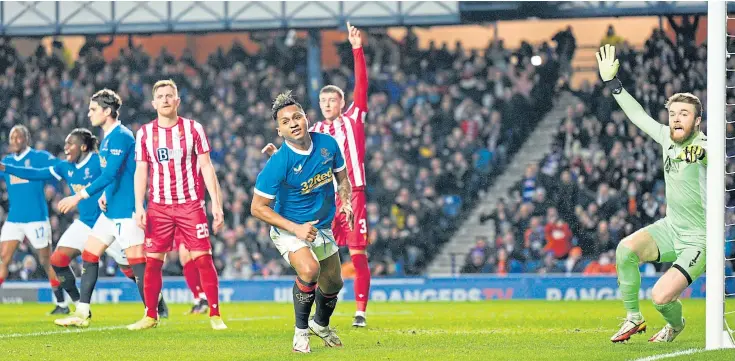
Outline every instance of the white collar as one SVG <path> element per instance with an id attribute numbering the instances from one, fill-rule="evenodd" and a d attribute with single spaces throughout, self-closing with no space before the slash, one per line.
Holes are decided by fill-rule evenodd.
<path id="1" fill-rule="evenodd" d="M 31 149 L 30 147 L 26 147 L 26 148 L 20 155 L 14 154 L 13 155 L 13 156 L 16 161 L 20 161 L 21 160 L 29 153 Z"/>
<path id="2" fill-rule="evenodd" d="M 81 169 L 91 158 L 93 153 L 91 152 L 89 152 L 87 156 L 80 162 L 76 164 L 75 165 L 77 169 Z"/>
<path id="3" fill-rule="evenodd" d="M 284 142 L 291 150 L 297 154 L 306 156 L 310 155 L 313 149 L 314 145 L 314 141 L 312 138 L 311 143 L 311 144 L 308 150 L 304 151 L 296 148 L 290 144 L 287 140 Z"/>
<path id="4" fill-rule="evenodd" d="M 120 121 L 116 121 L 114 125 L 108 130 L 104 132 L 104 137 L 106 137 L 115 129 L 121 124 Z"/>

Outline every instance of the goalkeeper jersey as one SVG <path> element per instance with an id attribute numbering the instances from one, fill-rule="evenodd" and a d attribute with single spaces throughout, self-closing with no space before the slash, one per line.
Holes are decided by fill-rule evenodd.
<path id="1" fill-rule="evenodd" d="M 664 171 L 666 187 L 667 216 L 677 234 L 684 236 L 702 236 L 703 241 L 706 234 L 706 162 L 698 162 L 689 164 L 677 158 L 687 145 L 699 145 L 706 149 L 707 145 L 706 135 L 700 131 L 696 131 L 695 135 L 685 142 L 680 144 L 673 142 L 670 137 L 670 128 L 659 123 L 649 117 L 645 119 L 631 119 L 640 128 L 662 146 L 663 152 Z"/>

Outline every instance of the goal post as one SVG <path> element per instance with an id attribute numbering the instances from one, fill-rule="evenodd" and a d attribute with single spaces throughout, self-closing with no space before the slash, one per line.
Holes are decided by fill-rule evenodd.
<path id="1" fill-rule="evenodd" d="M 706 272 L 706 349 L 716 349 L 725 347 L 726 343 L 730 344 L 730 336 L 724 329 L 725 303 L 725 254 L 724 250 L 725 240 L 725 177 L 726 99 L 726 59 L 728 51 L 727 46 L 727 2 L 723 0 L 708 1 L 707 34 L 707 103 L 706 107 L 707 117 L 706 122 L 708 153 L 706 208 L 707 257 Z"/>

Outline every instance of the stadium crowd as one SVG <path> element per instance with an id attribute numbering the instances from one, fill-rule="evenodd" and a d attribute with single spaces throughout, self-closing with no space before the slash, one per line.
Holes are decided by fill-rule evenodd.
<path id="1" fill-rule="evenodd" d="M 569 107 L 556 132 L 554 144 L 550 153 L 538 164 L 529 165 L 523 177 L 491 214 L 481 216 L 482 222 L 495 222 L 496 238 L 489 242 L 486 237 L 479 237 L 475 246 L 470 251 L 461 272 L 466 273 L 516 273 L 520 272 L 559 273 L 615 274 L 615 250 L 619 242 L 629 234 L 665 216 L 666 204 L 661 147 L 631 123 L 615 102 L 609 90 L 600 83 L 592 84 L 585 82 L 575 94 L 579 102 Z M 679 33 L 674 43 L 661 31 L 656 28 L 642 49 L 635 49 L 621 38 L 616 51 L 621 67 L 620 78 L 626 88 L 643 106 L 653 118 L 664 124 L 668 124 L 668 114 L 664 106 L 667 98 L 678 92 L 691 92 L 706 103 L 706 45 L 696 47 L 692 38 Z M 660 271 L 670 265 L 644 264 L 641 269 L 646 273 Z"/>
<path id="2" fill-rule="evenodd" d="M 540 116 L 551 108 L 558 74 L 558 57 L 547 44 L 539 49 L 544 64 L 534 68 L 529 61 L 535 50 L 527 43 L 515 51 L 506 49 L 501 41 L 492 41 L 485 51 L 466 51 L 459 42 L 451 52 L 446 45 L 420 50 L 416 36 L 411 31 L 399 42 L 379 30 L 372 30 L 365 49 L 369 69 L 370 91 L 366 131 L 369 228 L 371 265 L 374 275 L 418 274 L 455 229 L 457 221 L 476 202 L 478 190 L 487 188 L 498 171 L 519 147 Z M 155 59 L 133 43 L 110 62 L 101 53 L 108 44 L 89 36 L 76 61 L 72 61 L 62 43 L 55 41 L 49 53 L 42 45 L 31 57 L 20 57 L 9 38 L 0 38 L 0 142 L 6 148 L 8 133 L 13 124 L 27 124 L 32 135 L 30 146 L 63 156 L 64 137 L 75 127 L 91 127 L 86 116 L 89 97 L 102 87 L 116 90 L 124 100 L 120 119 L 134 131 L 156 116 L 149 99 L 153 82 L 168 77 L 177 82 L 182 100 L 182 115 L 203 122 L 212 146 L 211 157 L 217 168 L 225 202 L 226 230 L 212 239 L 216 266 L 223 278 L 273 277 L 291 272 L 272 244 L 266 226 L 249 215 L 251 194 L 256 176 L 267 160 L 260 150 L 268 142 L 278 139 L 274 127 L 269 126 L 271 98 L 288 88 L 305 104 L 310 119 L 321 119 L 316 103 L 311 105 L 306 87 L 306 51 L 304 38 L 290 42 L 280 33 L 258 33 L 253 37 L 261 49 L 252 54 L 236 41 L 230 49 L 219 49 L 203 64 L 197 63 L 188 48 L 178 59 L 165 49 Z M 22 244 L 12 260 L 10 279 L 45 278 L 30 248 Z M 54 245 L 74 217 L 58 214 L 56 204 L 69 191 L 60 184 L 50 183 L 45 190 L 50 209 Z M 351 53 L 345 43 L 339 46 L 343 66 L 324 72 L 325 84 L 335 84 L 345 89 L 349 99 L 353 82 Z M 163 269 L 167 275 L 181 275 L 179 260 L 173 253 Z M 118 269 L 110 258 L 100 272 L 113 276 Z M 2 216 L 3 220 L 8 207 L 6 188 L 3 183 Z M 344 270 L 349 274 L 349 261 Z"/>

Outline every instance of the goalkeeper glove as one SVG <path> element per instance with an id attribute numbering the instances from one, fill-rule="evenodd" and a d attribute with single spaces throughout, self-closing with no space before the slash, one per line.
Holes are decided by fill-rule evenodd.
<path id="1" fill-rule="evenodd" d="M 684 149 L 680 154 L 678 158 L 688 163 L 692 163 L 706 159 L 706 149 L 699 145 L 687 145 Z"/>
<path id="2" fill-rule="evenodd" d="M 619 61 L 615 57 L 615 46 L 611 46 L 610 44 L 606 44 L 606 45 L 600 48 L 600 52 L 597 52 L 596 55 L 597 60 L 600 74 L 603 81 L 606 82 L 613 80 L 616 76 L 619 68 Z"/>

